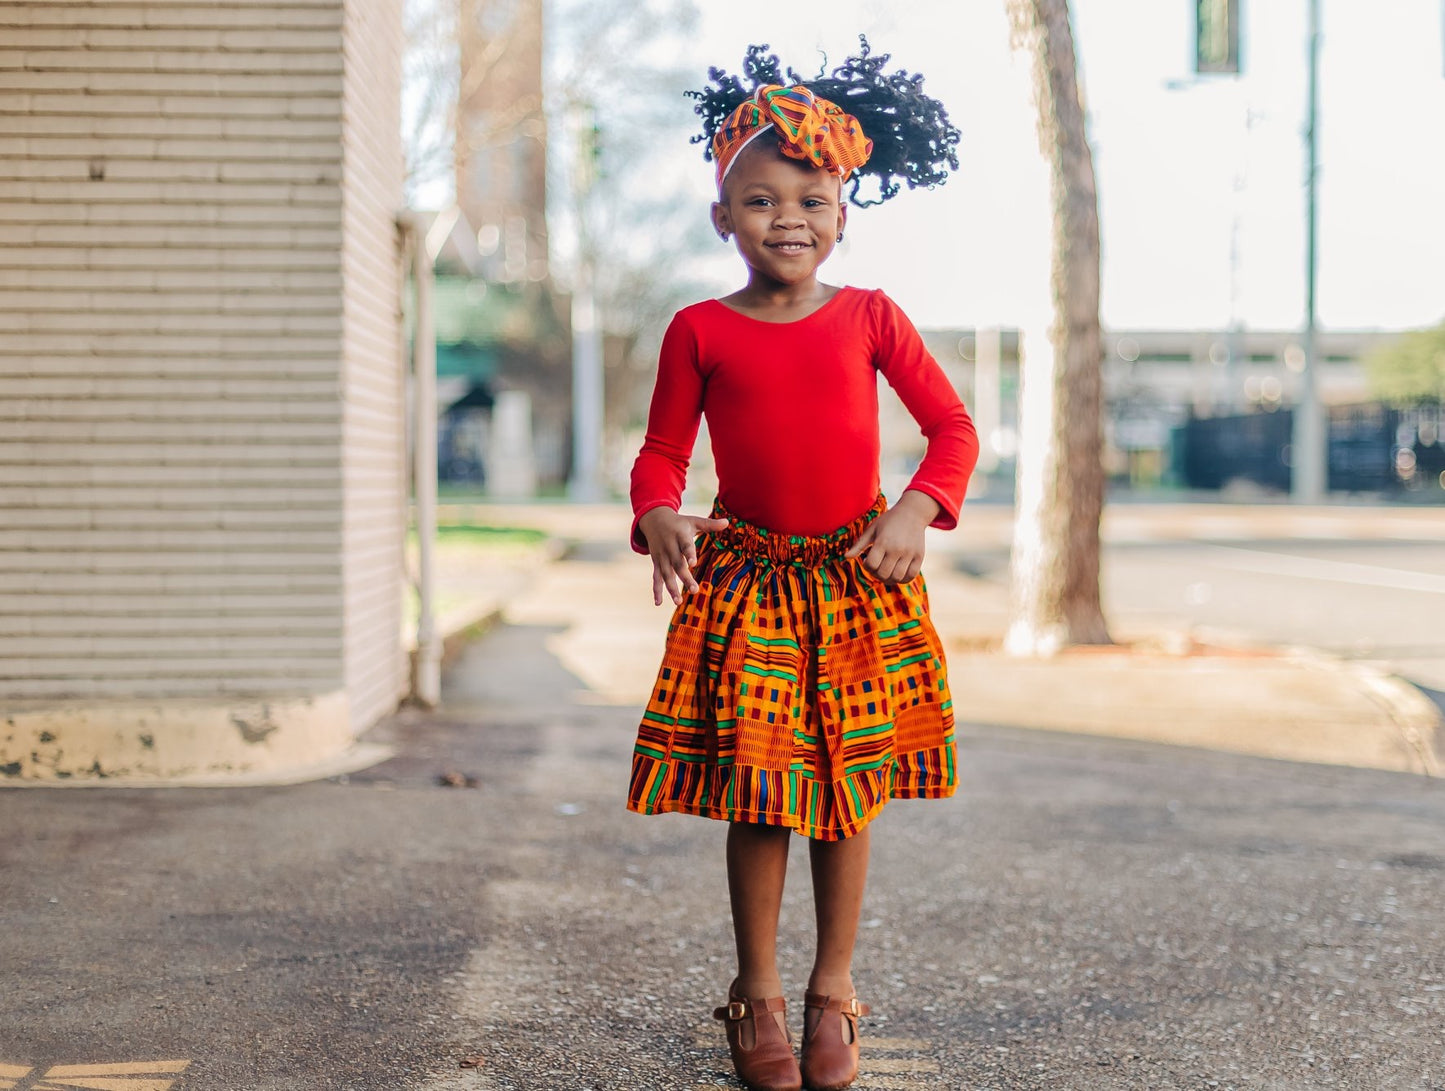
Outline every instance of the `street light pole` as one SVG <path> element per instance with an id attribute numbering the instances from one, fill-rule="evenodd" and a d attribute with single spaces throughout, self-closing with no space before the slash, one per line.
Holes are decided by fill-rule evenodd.
<path id="1" fill-rule="evenodd" d="M 579 260 L 572 291 L 571 319 L 573 339 L 573 465 L 569 494 L 572 501 L 595 502 L 603 499 L 600 461 L 604 416 L 602 332 L 598 320 L 594 294 L 593 271 L 590 256 L 584 253 Z"/>
<path id="2" fill-rule="evenodd" d="M 573 501 L 594 502 L 604 498 L 601 461 L 605 421 L 603 337 L 594 295 L 595 277 L 590 201 L 596 176 L 597 128 L 595 111 L 589 103 L 573 104 L 570 114 L 574 130 L 572 177 L 578 248 L 571 304 L 572 348 L 573 465 L 568 493 Z"/>
<path id="3" fill-rule="evenodd" d="M 1309 0 L 1308 59 L 1308 109 L 1306 133 L 1306 316 L 1302 339 L 1303 365 L 1294 414 L 1292 434 L 1292 496 L 1299 503 L 1320 503 L 1327 489 L 1327 445 L 1324 416 L 1318 386 L 1316 331 L 1317 249 L 1318 222 L 1317 203 L 1318 147 L 1318 72 L 1320 41 L 1320 0 Z"/>

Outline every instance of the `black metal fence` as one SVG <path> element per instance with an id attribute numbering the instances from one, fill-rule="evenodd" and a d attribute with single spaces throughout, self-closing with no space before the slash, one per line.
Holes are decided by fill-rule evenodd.
<path id="1" fill-rule="evenodd" d="M 1328 412 L 1328 487 L 1331 491 L 1374 493 L 1410 492 L 1445 495 L 1445 406 L 1396 411 L 1377 404 L 1331 407 Z M 1287 409 L 1246 415 L 1190 419 L 1176 431 L 1174 467 L 1184 486 L 1199 489 L 1221 489 L 1241 482 L 1284 494 L 1290 490 L 1292 411 Z"/>

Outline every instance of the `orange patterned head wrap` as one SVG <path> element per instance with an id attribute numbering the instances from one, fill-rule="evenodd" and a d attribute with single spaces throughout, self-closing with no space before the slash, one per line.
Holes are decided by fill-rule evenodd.
<path id="1" fill-rule="evenodd" d="M 857 120 L 831 101 L 817 97 L 806 86 L 769 84 L 759 87 L 753 98 L 737 107 L 715 133 L 712 143 L 712 153 L 717 165 L 717 182 L 720 189 L 729 170 L 744 147 L 771 127 L 776 131 L 781 151 L 789 157 L 812 164 L 846 180 L 852 171 L 866 163 L 873 149 L 873 142 L 864 135 Z"/>

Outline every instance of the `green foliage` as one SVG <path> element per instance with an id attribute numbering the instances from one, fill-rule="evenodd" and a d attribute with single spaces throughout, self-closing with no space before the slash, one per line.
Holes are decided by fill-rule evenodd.
<path id="1" fill-rule="evenodd" d="M 438 538 L 447 541 L 457 541 L 480 545 L 523 546 L 534 546 L 546 541 L 547 535 L 543 532 L 532 528 L 459 524 L 439 524 L 436 529 Z"/>
<path id="2" fill-rule="evenodd" d="M 545 542 L 549 536 L 543 531 L 525 527 L 483 525 L 464 523 L 440 523 L 436 528 L 436 539 L 441 542 L 470 546 L 504 549 L 527 548 L 535 547 Z M 407 540 L 410 547 L 416 547 L 416 535 L 414 529 L 408 532 Z"/>
<path id="3" fill-rule="evenodd" d="M 1365 361 L 1366 374 L 1372 391 L 1377 398 L 1394 407 L 1445 404 L 1445 321 L 1436 327 L 1405 333 L 1372 352 Z"/>

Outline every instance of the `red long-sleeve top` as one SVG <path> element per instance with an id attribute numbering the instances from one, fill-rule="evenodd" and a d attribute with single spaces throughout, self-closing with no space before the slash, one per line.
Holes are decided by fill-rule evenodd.
<path id="1" fill-rule="evenodd" d="M 645 441 L 632 470 L 633 549 L 647 551 L 636 521 L 658 505 L 678 509 L 701 416 L 708 420 L 722 503 L 741 519 L 781 533 L 823 535 L 855 519 L 878 495 L 880 446 L 877 373 L 883 374 L 928 439 L 926 454 L 908 487 L 929 494 L 941 507 L 933 526 L 953 529 L 978 452 L 976 432 L 964 405 L 908 318 L 882 291 L 842 288 L 818 310 L 794 322 L 772 323 L 747 316 L 714 299 L 678 311 L 664 336 Z"/>

